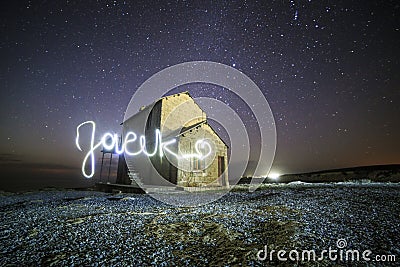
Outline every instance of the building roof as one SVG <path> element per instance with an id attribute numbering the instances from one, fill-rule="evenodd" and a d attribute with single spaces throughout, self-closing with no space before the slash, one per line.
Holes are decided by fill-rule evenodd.
<path id="1" fill-rule="evenodd" d="M 202 126 L 203 125 L 208 125 L 211 129 L 225 145 L 227 147 L 229 147 L 225 142 L 213 128 L 208 124 L 207 119 L 206 117 L 205 119 L 195 124 L 177 129 L 166 134 L 163 138 L 176 137 L 178 137 L 182 135 L 187 132 Z M 156 100 L 152 103 L 146 106 L 141 107 L 139 111 L 135 114 L 130 117 L 125 121 L 127 121 L 135 117 L 145 111 L 151 109 L 160 101 L 164 99 L 166 99 L 170 97 L 178 96 L 181 94 L 186 94 L 191 98 L 194 100 L 190 95 L 188 91 L 178 93 L 174 94 L 165 96 L 160 98 Z M 195 100 L 193 102 L 202 110 L 200 106 L 199 107 Z M 120 124 L 123 125 L 123 123 Z"/>
<path id="2" fill-rule="evenodd" d="M 127 119 L 125 121 L 129 120 L 134 117 L 143 112 L 149 109 L 152 109 L 156 103 L 157 104 L 160 101 L 164 99 L 166 99 L 170 97 L 179 96 L 181 94 L 186 94 L 191 98 L 192 98 L 189 93 L 188 91 L 183 91 L 185 92 L 182 92 L 170 95 L 165 96 L 160 98 L 156 100 L 152 103 L 147 105 L 148 106 L 142 106 L 137 113 L 134 114 Z M 122 125 L 123 125 L 124 122 L 123 122 L 119 124 Z M 195 103 L 197 104 L 196 101 Z"/>
<path id="3" fill-rule="evenodd" d="M 177 137 L 191 130 L 199 127 L 200 125 L 208 123 L 204 120 L 202 121 L 189 126 L 183 127 L 179 129 L 177 129 L 168 133 L 165 137 Z"/>

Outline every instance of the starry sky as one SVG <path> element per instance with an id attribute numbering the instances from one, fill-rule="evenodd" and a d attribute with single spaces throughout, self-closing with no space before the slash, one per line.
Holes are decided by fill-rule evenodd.
<path id="1" fill-rule="evenodd" d="M 0 146 L 1 190 L 50 186 L 82 186 L 91 182 L 84 179 L 80 173 L 83 154 L 74 146 L 76 126 L 89 119 L 98 123 L 98 132 L 113 131 L 118 132 L 128 103 L 137 88 L 152 75 L 169 66 L 188 61 L 207 60 L 229 65 L 245 73 L 259 86 L 269 103 L 276 121 L 277 133 L 277 150 L 272 170 L 282 173 L 291 173 L 363 165 L 400 163 L 400 53 L 400 4 L 396 1 L 278 1 L 14 1 L 2 4 L 0 22 L 0 84 L 1 117 Z M 206 96 L 221 100 L 236 110 L 254 135 L 252 142 L 257 147 L 257 124 L 249 108 L 228 90 L 205 84 L 193 84 L 175 90 L 189 91 L 193 97 Z"/>

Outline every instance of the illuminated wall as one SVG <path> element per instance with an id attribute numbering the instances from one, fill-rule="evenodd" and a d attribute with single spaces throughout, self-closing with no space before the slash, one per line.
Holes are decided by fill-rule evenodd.
<path id="1" fill-rule="evenodd" d="M 195 146 L 197 141 L 205 138 L 213 143 L 212 156 L 207 158 L 207 164 L 202 161 L 194 158 L 188 159 L 178 159 L 165 155 L 161 156 L 146 157 L 146 155 L 139 155 L 133 158 L 125 157 L 126 165 L 129 169 L 139 173 L 140 179 L 143 184 L 166 185 L 197 186 L 207 185 L 212 186 L 228 186 L 227 165 L 228 167 L 227 147 L 213 130 L 207 123 L 206 115 L 190 96 L 187 92 L 164 97 L 158 100 L 152 104 L 143 108 L 136 114 L 124 122 L 123 136 L 130 131 L 140 134 L 144 134 L 146 138 L 146 149 L 151 152 L 154 148 L 156 135 L 154 134 L 156 129 L 160 129 L 162 136 L 164 140 L 176 139 L 176 144 L 170 145 L 169 148 L 176 153 L 192 154 L 196 152 Z M 118 175 L 117 182 L 122 183 L 128 183 L 127 170 L 120 169 Z M 227 171 L 221 171 L 221 165 Z M 199 170 L 199 167 L 207 167 L 203 170 Z M 218 178 L 220 173 L 223 173 L 222 178 Z M 118 164 L 122 168 L 125 164 Z M 155 167 L 150 169 L 150 164 Z M 160 174 L 164 179 L 159 179 Z"/>
<path id="2" fill-rule="evenodd" d="M 219 167 L 218 157 L 222 157 L 224 161 L 223 166 L 228 166 L 227 146 L 222 141 L 219 137 L 209 125 L 205 123 L 203 123 L 182 134 L 179 138 L 179 149 L 185 153 L 194 153 L 194 149 L 193 144 L 195 144 L 196 140 L 204 139 L 213 144 L 213 152 L 211 157 L 201 160 L 193 159 L 189 161 L 184 161 L 180 162 L 178 170 L 178 185 L 183 186 L 201 186 L 205 185 L 212 186 L 222 186 L 229 185 L 228 179 L 227 168 L 225 168 L 225 172 L 220 176 L 219 170 L 222 166 Z M 192 171 L 185 171 L 190 170 Z"/>

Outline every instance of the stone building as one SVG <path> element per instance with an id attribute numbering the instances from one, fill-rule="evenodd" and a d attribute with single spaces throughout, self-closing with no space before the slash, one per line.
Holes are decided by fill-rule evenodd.
<path id="1" fill-rule="evenodd" d="M 140 153 L 140 155 L 131 156 L 126 153 L 120 155 L 118 166 L 117 183 L 122 184 L 131 184 L 133 179 L 145 185 L 175 185 L 185 187 L 203 186 L 216 187 L 228 187 L 228 147 L 208 123 L 206 114 L 196 103 L 187 91 L 161 98 L 150 105 L 141 108 L 139 112 L 128 119 L 123 123 L 122 141 L 129 131 L 137 133 L 137 139 L 132 145 L 131 149 L 136 151 L 140 150 L 140 135 L 145 137 L 145 149 L 147 153 Z M 160 137 L 164 145 L 160 146 Z M 156 135 L 159 129 L 160 136 Z"/>

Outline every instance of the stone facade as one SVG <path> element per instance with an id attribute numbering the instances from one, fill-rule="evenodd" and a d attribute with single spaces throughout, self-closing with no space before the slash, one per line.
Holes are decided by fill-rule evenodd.
<path id="1" fill-rule="evenodd" d="M 160 99 L 161 103 L 161 114 L 160 129 L 164 134 L 168 135 L 168 133 L 184 127 L 190 126 L 205 120 L 206 119 L 206 115 L 190 96 L 188 93 L 180 93 Z"/>
<path id="2" fill-rule="evenodd" d="M 229 185 L 227 171 L 224 166 L 227 166 L 227 148 L 225 144 L 207 123 L 202 123 L 197 127 L 179 136 L 179 149 L 187 154 L 196 152 L 193 146 L 198 139 L 205 139 L 214 145 L 212 157 L 209 161 L 203 160 L 203 162 L 190 161 L 185 163 L 200 165 L 200 170 L 196 170 L 195 166 L 181 166 L 184 164 L 179 164 L 177 181 L 178 185 L 183 186 L 224 186 Z M 184 171 L 186 170 L 194 170 L 192 171 Z M 223 162 L 221 167 L 221 161 Z M 224 173 L 222 169 L 225 169 Z"/>
<path id="3" fill-rule="evenodd" d="M 195 143 L 199 140 L 205 140 L 212 145 L 211 154 L 205 159 L 200 160 L 196 158 L 174 161 L 164 155 L 163 157 L 154 157 L 150 158 L 151 163 L 162 177 L 167 181 L 165 185 L 172 184 L 185 187 L 202 186 L 218 187 L 219 186 L 229 186 L 228 175 L 228 159 L 227 146 L 207 122 L 207 117 L 205 113 L 196 103 L 187 92 L 185 92 L 161 98 L 151 105 L 144 107 L 136 114 L 124 122 L 124 128 L 126 125 L 129 129 L 140 133 L 140 129 L 134 128 L 143 123 L 143 117 L 146 117 L 144 134 L 146 137 L 146 144 L 151 150 L 154 146 L 154 133 L 156 129 L 159 129 L 164 139 L 173 138 L 177 141 L 173 148 L 177 152 L 181 152 L 185 154 L 192 154 L 197 152 Z M 136 169 L 140 167 L 143 171 L 138 171 L 142 184 L 160 184 L 160 182 L 152 183 L 152 177 L 157 176 L 150 171 L 143 170 L 143 160 L 137 158 L 126 161 L 130 171 L 132 168 Z M 128 175 L 128 168 L 124 171 L 119 169 L 117 182 L 125 183 L 129 179 L 122 177 Z M 118 164 L 125 167 L 127 164 Z"/>

